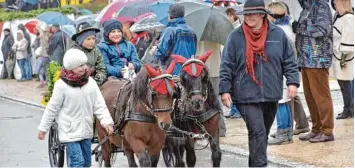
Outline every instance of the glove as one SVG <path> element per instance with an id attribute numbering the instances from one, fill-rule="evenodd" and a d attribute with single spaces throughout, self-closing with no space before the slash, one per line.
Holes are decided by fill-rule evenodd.
<path id="1" fill-rule="evenodd" d="M 347 54 L 342 53 L 340 61 L 340 65 L 341 69 L 344 69 L 346 66 L 346 60 Z"/>
<path id="2" fill-rule="evenodd" d="M 297 31 L 298 23 L 299 22 L 296 21 L 292 22 L 292 29 L 295 34 Z"/>

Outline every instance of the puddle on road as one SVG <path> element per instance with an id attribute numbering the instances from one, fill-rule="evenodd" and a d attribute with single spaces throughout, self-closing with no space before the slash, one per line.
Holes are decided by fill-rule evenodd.
<path id="1" fill-rule="evenodd" d="M 35 116 L 14 116 L 12 117 L 0 117 L 0 120 L 9 120 L 24 119 L 32 118 Z"/>

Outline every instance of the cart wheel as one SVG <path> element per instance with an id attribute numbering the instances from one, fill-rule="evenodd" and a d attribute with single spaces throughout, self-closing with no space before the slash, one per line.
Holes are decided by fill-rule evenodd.
<path id="1" fill-rule="evenodd" d="M 170 149 L 168 145 L 164 145 L 163 150 L 162 148 L 163 157 L 165 164 L 168 167 L 174 167 L 175 160 L 174 162 L 174 159 L 176 158 L 174 158 L 172 150 Z"/>
<path id="2" fill-rule="evenodd" d="M 53 123 L 48 134 L 49 134 L 48 139 L 48 147 L 50 166 L 53 167 L 63 167 L 64 163 L 64 147 L 59 141 L 57 125 L 56 123 Z"/>

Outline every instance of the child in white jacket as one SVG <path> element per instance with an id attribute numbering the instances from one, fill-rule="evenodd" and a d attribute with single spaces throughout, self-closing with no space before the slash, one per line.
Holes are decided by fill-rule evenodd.
<path id="1" fill-rule="evenodd" d="M 93 136 L 93 114 L 99 119 L 101 124 L 109 134 L 113 134 L 113 121 L 106 105 L 103 97 L 94 79 L 90 76 L 90 72 L 87 67 L 87 56 L 81 50 L 75 49 L 70 49 L 64 54 L 63 67 L 61 71 L 60 79 L 56 82 L 53 90 L 53 94 L 48 104 L 42 117 L 41 123 L 38 127 L 39 131 L 38 136 L 40 140 L 44 139 L 54 120 L 55 119 L 58 124 L 59 141 L 66 144 L 68 158 L 68 167 L 87 167 L 91 166 L 91 140 Z"/>

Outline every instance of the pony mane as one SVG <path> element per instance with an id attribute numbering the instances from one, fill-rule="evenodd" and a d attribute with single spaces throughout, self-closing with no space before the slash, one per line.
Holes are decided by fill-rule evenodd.
<path id="1" fill-rule="evenodd" d="M 136 78 L 130 83 L 125 86 L 124 87 L 121 92 L 120 99 L 118 105 L 118 110 L 122 112 L 124 112 L 128 101 L 129 101 L 130 97 L 132 96 L 131 102 L 134 108 L 136 106 L 139 101 L 139 100 L 144 101 L 145 101 L 147 93 L 148 93 L 147 82 L 148 84 L 148 75 L 145 69 L 143 67 L 137 74 Z"/>

